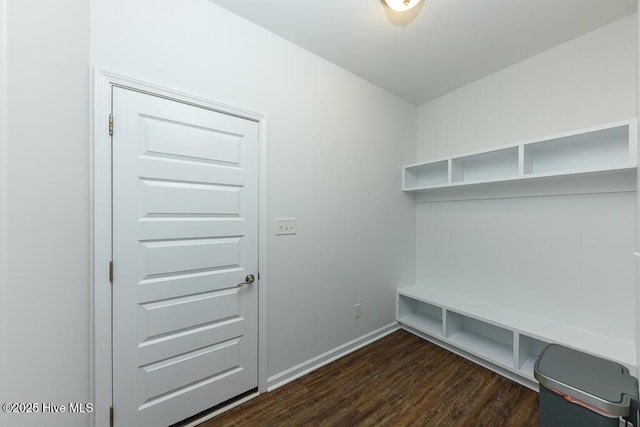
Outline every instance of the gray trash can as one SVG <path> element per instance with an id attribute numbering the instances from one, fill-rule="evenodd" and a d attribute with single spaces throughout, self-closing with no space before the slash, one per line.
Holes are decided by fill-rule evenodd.
<path id="1" fill-rule="evenodd" d="M 628 369 L 620 364 L 587 354 L 556 344 L 550 344 L 544 348 L 537 358 L 534 369 L 534 376 L 540 384 L 540 427 L 618 427 L 621 418 L 638 427 L 638 380 L 630 375 Z"/>

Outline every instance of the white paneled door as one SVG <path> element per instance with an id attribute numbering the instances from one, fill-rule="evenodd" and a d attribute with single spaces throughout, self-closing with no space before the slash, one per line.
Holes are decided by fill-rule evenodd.
<path id="1" fill-rule="evenodd" d="M 204 108 L 122 88 L 114 87 L 112 100 L 114 131 L 112 139 L 113 165 L 113 401 L 115 426 L 167 426 L 257 387 L 258 152 L 258 123 Z"/>

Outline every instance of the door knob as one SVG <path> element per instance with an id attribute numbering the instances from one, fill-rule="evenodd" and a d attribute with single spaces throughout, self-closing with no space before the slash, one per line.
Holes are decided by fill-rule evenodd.
<path id="1" fill-rule="evenodd" d="M 253 284 L 255 281 L 255 276 L 252 274 L 250 274 L 245 277 L 245 282 L 240 283 L 236 286 L 241 287 L 248 284 Z"/>

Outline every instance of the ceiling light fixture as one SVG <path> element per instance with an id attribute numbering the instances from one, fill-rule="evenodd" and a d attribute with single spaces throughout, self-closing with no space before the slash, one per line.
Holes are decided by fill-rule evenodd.
<path id="1" fill-rule="evenodd" d="M 402 12 L 406 11 L 416 6 L 421 0 L 384 0 L 388 7 L 389 7 L 395 11 Z"/>

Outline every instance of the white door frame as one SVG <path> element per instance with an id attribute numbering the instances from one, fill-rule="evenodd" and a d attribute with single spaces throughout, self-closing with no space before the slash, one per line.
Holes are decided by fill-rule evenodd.
<path id="1" fill-rule="evenodd" d="M 267 392 L 267 285 L 268 281 L 267 260 L 267 239 L 268 235 L 267 210 L 267 120 L 266 115 L 212 101 L 145 82 L 98 70 L 94 70 L 93 129 L 93 142 L 90 146 L 91 206 L 90 220 L 91 232 L 90 238 L 91 262 L 90 270 L 92 278 L 90 324 L 90 397 L 95 406 L 92 426 L 109 427 L 109 409 L 112 404 L 112 335 L 111 300 L 112 288 L 109 279 L 109 263 L 112 258 L 111 138 L 109 134 L 109 118 L 112 102 L 111 93 L 112 87 L 117 86 L 201 107 L 251 120 L 259 124 L 259 212 L 258 249 L 259 253 L 258 320 L 258 392 Z M 117 407 L 114 414 L 117 420 Z"/>

